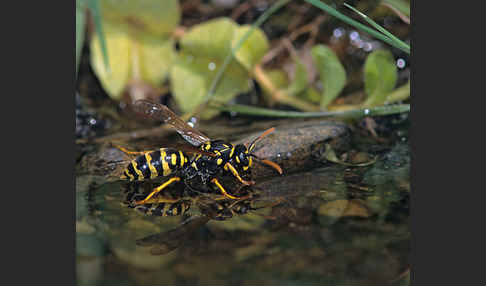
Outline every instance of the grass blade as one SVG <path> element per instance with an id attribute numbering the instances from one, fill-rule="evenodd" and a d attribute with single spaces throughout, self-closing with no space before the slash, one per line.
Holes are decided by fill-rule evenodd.
<path id="1" fill-rule="evenodd" d="M 404 46 L 383 34 L 364 25 L 342 14 L 335 9 L 322 2 L 318 0 L 304 0 L 307 2 L 325 11 L 331 15 L 354 27 L 363 31 L 378 39 L 395 47 L 409 54 L 410 54 L 410 49 L 408 45 Z"/>
<path id="2" fill-rule="evenodd" d="M 83 6 L 77 1 L 76 2 L 76 66 L 75 75 L 77 78 L 77 75 L 81 53 L 84 41 L 85 23 L 85 10 Z"/>
<path id="3" fill-rule="evenodd" d="M 410 104 L 389 105 L 370 108 L 352 110 L 342 111 L 318 112 L 308 112 L 288 111 L 284 111 L 262 108 L 245 105 L 234 104 L 232 105 L 215 105 L 210 107 L 216 108 L 222 111 L 228 111 L 235 112 L 247 115 L 270 117 L 300 118 L 322 117 L 341 118 L 360 118 L 370 116 L 379 116 L 410 112 Z"/>
<path id="4" fill-rule="evenodd" d="M 106 43 L 102 26 L 102 23 L 101 8 L 98 0 L 88 0 L 88 6 L 92 14 L 96 32 L 97 33 L 100 40 L 101 51 L 102 51 L 104 63 L 108 72 L 110 71 L 110 68 L 108 58 L 108 54 L 106 46 Z"/>
<path id="5" fill-rule="evenodd" d="M 410 46 L 405 43 L 396 37 L 378 24 L 366 15 L 361 12 L 353 7 L 347 4 L 348 3 L 343 3 L 346 7 L 352 10 L 360 16 L 367 22 L 371 25 L 376 29 L 394 41 L 405 49 L 407 49 L 409 54 L 410 50 Z"/>

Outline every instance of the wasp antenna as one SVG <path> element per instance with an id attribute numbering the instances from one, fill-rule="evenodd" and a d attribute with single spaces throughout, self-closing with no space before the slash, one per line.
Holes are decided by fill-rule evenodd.
<path id="1" fill-rule="evenodd" d="M 249 146 L 249 150 L 251 151 L 254 147 L 257 141 L 261 140 L 263 138 L 269 134 L 275 131 L 275 128 L 273 127 L 269 129 L 264 132 L 258 137 L 253 140 Z"/>

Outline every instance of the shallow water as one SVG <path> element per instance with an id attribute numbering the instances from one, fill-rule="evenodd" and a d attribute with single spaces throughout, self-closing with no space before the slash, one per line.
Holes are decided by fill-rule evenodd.
<path id="1" fill-rule="evenodd" d="M 124 205 L 127 184 L 120 181 L 109 182 L 91 174 L 79 175 L 76 180 L 76 227 L 77 285 L 251 285 L 263 283 L 267 285 L 398 285 L 408 270 L 408 255 L 410 250 L 409 207 L 410 181 L 410 156 L 408 143 L 398 140 L 388 148 L 365 146 L 368 151 L 380 149 L 376 162 L 365 167 L 352 167 L 329 163 L 312 169 L 292 172 L 283 176 L 270 176 L 259 180 L 256 186 L 262 208 L 221 221 L 210 219 L 201 212 L 197 205 L 192 206 L 185 215 L 169 217 L 149 216 Z"/>

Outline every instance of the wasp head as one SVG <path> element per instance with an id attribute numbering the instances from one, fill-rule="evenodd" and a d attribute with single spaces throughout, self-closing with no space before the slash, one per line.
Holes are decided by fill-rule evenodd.
<path id="1" fill-rule="evenodd" d="M 252 154 L 256 145 L 256 143 L 267 135 L 273 132 L 276 129 L 272 127 L 264 132 L 259 136 L 252 141 L 249 145 L 245 145 L 239 144 L 235 146 L 235 159 L 238 164 L 246 171 L 251 167 L 252 163 L 252 158 L 255 158 L 259 162 L 269 166 L 273 168 L 282 175 L 282 170 L 279 165 L 273 162 L 263 159 L 258 158 L 256 155 Z"/>
<path id="2" fill-rule="evenodd" d="M 246 146 L 242 144 L 239 144 L 235 146 L 235 150 L 234 157 L 237 164 L 238 165 L 245 171 L 249 169 L 251 167 L 252 163 L 252 158 L 249 150 Z"/>

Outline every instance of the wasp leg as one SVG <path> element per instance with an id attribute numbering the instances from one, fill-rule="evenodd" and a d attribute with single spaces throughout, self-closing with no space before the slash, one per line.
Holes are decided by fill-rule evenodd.
<path id="1" fill-rule="evenodd" d="M 228 194 L 224 188 L 216 178 L 213 178 L 211 181 L 212 183 L 216 185 L 224 196 L 233 199 L 241 199 L 246 197 L 236 197 L 229 194 Z"/>
<path id="2" fill-rule="evenodd" d="M 242 179 L 239 174 L 237 170 L 236 170 L 229 162 L 225 164 L 224 169 L 227 170 L 229 169 L 230 171 L 242 184 L 247 185 L 251 185 L 256 183 L 253 181 L 247 181 Z"/>
<path id="3" fill-rule="evenodd" d="M 150 198 L 161 191 L 169 185 L 173 183 L 174 182 L 179 181 L 182 179 L 179 177 L 173 177 L 158 187 L 156 188 L 143 200 L 135 202 L 135 205 L 139 205 L 148 203 Z"/>
<path id="4" fill-rule="evenodd" d="M 142 151 L 130 151 L 125 148 L 115 144 L 113 144 L 114 147 L 120 150 L 126 154 L 131 155 L 142 155 L 146 153 L 152 152 L 154 150 Z"/>

